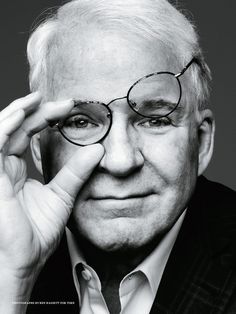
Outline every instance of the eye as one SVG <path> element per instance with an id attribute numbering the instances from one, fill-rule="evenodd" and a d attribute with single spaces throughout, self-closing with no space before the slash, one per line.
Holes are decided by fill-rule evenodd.
<path id="1" fill-rule="evenodd" d="M 71 128 L 80 129 L 96 127 L 97 125 L 97 124 L 94 120 L 89 117 L 85 115 L 75 115 L 65 120 L 63 124 L 63 127 L 67 127 Z"/>
<path id="2" fill-rule="evenodd" d="M 143 127 L 150 128 L 162 128 L 167 126 L 172 125 L 172 124 L 170 119 L 166 117 L 158 118 L 152 117 L 154 118 L 148 118 L 140 123 Z"/>

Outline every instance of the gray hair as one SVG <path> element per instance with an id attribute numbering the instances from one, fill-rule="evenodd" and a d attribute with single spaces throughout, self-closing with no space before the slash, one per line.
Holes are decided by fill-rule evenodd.
<path id="1" fill-rule="evenodd" d="M 64 38 L 71 32 L 78 32 L 79 27 L 83 28 L 92 23 L 97 25 L 104 30 L 118 30 L 141 37 L 152 42 L 152 45 L 156 41 L 163 43 L 169 50 L 178 62 L 181 70 L 193 57 L 197 58 L 198 62 L 193 64 L 188 71 L 190 76 L 191 86 L 199 109 L 207 108 L 209 101 L 209 83 L 211 79 L 210 71 L 204 60 L 195 28 L 192 22 L 166 0 L 92 0 L 73 0 L 56 9 L 56 12 L 47 17 L 34 31 L 31 35 L 28 42 L 27 52 L 30 69 L 29 82 L 32 91 L 39 90 L 45 95 L 51 86 L 49 68 L 49 60 L 52 59 Z"/>

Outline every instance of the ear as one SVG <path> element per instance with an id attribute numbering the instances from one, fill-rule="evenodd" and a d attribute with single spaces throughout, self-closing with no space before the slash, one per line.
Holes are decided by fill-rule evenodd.
<path id="1" fill-rule="evenodd" d="M 42 176 L 43 174 L 42 167 L 42 163 L 40 147 L 40 134 L 38 133 L 31 138 L 30 146 L 31 150 L 32 158 L 37 169 Z"/>
<path id="2" fill-rule="evenodd" d="M 215 126 L 215 122 L 213 114 L 211 110 L 207 109 L 198 112 L 198 117 L 199 125 L 198 130 L 199 152 L 199 158 L 198 175 L 200 176 L 206 169 L 211 159 L 213 152 L 214 144 Z"/>

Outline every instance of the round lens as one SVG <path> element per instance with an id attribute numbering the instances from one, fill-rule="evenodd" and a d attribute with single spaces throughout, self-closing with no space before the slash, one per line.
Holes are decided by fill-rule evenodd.
<path id="1" fill-rule="evenodd" d="M 179 103 L 181 96 L 181 88 L 179 80 L 172 73 L 162 72 L 164 73 L 152 74 L 143 78 L 136 82 L 131 88 L 128 93 L 128 100 L 129 104 L 134 111 L 141 115 L 145 117 L 161 117 L 166 116 L 176 109 Z"/>
<path id="2" fill-rule="evenodd" d="M 65 138 L 71 142 L 75 144 L 83 146 L 92 144 L 97 142 L 104 138 L 110 128 L 111 122 L 111 115 L 108 107 L 104 104 L 96 102 L 87 102 L 77 101 L 75 106 L 70 114 L 70 116 L 63 121 L 58 125 L 60 131 Z"/>

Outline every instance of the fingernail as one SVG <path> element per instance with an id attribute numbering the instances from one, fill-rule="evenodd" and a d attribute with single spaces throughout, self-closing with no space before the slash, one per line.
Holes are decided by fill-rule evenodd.
<path id="1" fill-rule="evenodd" d="M 68 99 L 63 101 L 62 100 L 61 104 L 65 105 L 65 104 L 69 106 L 73 107 L 75 103 L 73 99 Z"/>
<path id="2" fill-rule="evenodd" d="M 68 100 L 71 104 L 75 105 L 76 102 L 73 98 Z"/>

